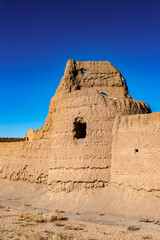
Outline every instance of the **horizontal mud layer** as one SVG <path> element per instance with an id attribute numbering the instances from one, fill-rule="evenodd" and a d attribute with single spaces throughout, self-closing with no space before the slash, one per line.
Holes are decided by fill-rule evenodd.
<path id="1" fill-rule="evenodd" d="M 53 192 L 62 192 L 60 191 L 69 192 L 76 190 L 74 191 L 80 191 L 82 189 L 86 189 L 103 188 L 105 187 L 109 184 L 106 182 L 101 181 L 89 182 L 85 182 L 81 181 L 73 182 L 71 181 L 67 182 L 57 181 L 59 182 L 55 181 L 50 184 L 52 185 L 49 185 L 49 190 Z"/>

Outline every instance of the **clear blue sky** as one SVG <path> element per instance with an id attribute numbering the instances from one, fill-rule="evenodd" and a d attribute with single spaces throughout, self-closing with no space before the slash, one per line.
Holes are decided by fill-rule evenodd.
<path id="1" fill-rule="evenodd" d="M 50 100 L 59 84 L 60 80 L 63 75 L 66 62 L 69 58 L 77 61 L 98 60 L 110 61 L 113 65 L 119 69 L 126 79 L 130 93 L 133 98 L 147 102 L 151 107 L 153 112 L 160 111 L 159 101 L 160 83 L 160 1 L 155 0 L 68 0 L 0 0 L 0 137 L 24 137 L 26 132 L 32 127 L 36 129 L 43 125 L 48 112 L 49 104 Z"/>

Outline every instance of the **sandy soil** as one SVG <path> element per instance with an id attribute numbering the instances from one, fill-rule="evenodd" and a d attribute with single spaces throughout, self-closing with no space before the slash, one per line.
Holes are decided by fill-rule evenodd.
<path id="1" fill-rule="evenodd" d="M 29 240 L 59 240 L 64 239 L 69 240 L 88 240 L 119 239 L 133 240 L 150 239 L 160 239 L 160 227 L 159 222 L 154 219 L 142 219 L 121 216 L 111 213 L 112 209 L 109 211 L 105 209 L 106 202 L 102 202 L 101 207 L 99 202 L 97 202 L 97 209 L 94 201 L 93 203 L 93 194 L 84 195 L 84 193 L 72 193 L 68 195 L 63 193 L 59 194 L 55 194 L 48 192 L 47 187 L 45 186 L 23 182 L 15 182 L 4 180 L 0 180 L 0 239 Z M 38 222 L 25 218 L 18 217 L 23 213 L 29 213 L 38 216 L 42 214 L 49 215 L 54 209 L 58 209 L 59 213 L 64 217 L 64 220 L 57 220 L 50 222 Z"/>

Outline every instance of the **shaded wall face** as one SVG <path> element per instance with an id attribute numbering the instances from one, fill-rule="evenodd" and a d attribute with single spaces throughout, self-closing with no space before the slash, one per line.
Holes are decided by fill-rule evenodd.
<path id="1" fill-rule="evenodd" d="M 160 188 L 160 124 L 160 113 L 154 113 L 150 114 L 128 116 L 124 116 L 116 120 L 114 125 L 113 138 L 112 164 L 111 171 L 111 180 L 113 183 L 122 184 L 139 190 L 143 189 L 149 191 L 158 191 Z"/>
<path id="2" fill-rule="evenodd" d="M 113 119 L 116 112 L 116 108 L 114 104 L 114 100 L 112 101 L 108 99 L 105 101 L 104 97 L 97 93 L 96 90 L 90 89 L 92 90 L 76 91 L 65 95 L 57 107 L 53 123 L 52 142 L 52 152 L 50 160 L 49 181 L 48 183 L 51 185 L 51 189 L 59 191 L 64 190 L 69 191 L 75 189 L 98 187 L 104 187 L 108 182 L 110 178 L 111 151 L 112 141 L 112 133 Z"/>
<path id="3" fill-rule="evenodd" d="M 5 179 L 5 178 L 13 180 L 24 180 L 32 182 L 43 183 L 47 183 L 48 175 L 48 159 L 50 152 L 50 142 L 48 141 L 37 141 L 35 142 L 21 142 L 13 143 L 15 142 L 7 143 L 0 143 L 0 178 Z"/>

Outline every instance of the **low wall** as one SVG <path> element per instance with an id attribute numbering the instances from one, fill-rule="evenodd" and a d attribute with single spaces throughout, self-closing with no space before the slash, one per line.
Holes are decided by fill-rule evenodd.
<path id="1" fill-rule="evenodd" d="M 44 141 L 39 140 L 41 141 L 25 142 L 0 142 L 0 178 L 5 179 L 5 178 L 13 180 L 26 180 L 32 182 L 43 183 L 47 183 L 48 175 L 48 160 L 50 149 L 50 141 Z"/>
<path id="2" fill-rule="evenodd" d="M 117 117 L 114 124 L 113 131 L 112 159 L 111 172 L 111 182 L 114 183 L 126 186 L 129 186 L 138 190 L 155 191 L 160 191 L 160 112 L 155 113 L 139 115 Z"/>
<path id="3" fill-rule="evenodd" d="M 11 138 L 5 137 L 7 138 L 1 137 L 0 138 L 0 142 L 17 142 L 26 141 L 26 138 L 13 138 L 9 137 Z"/>

